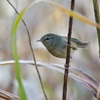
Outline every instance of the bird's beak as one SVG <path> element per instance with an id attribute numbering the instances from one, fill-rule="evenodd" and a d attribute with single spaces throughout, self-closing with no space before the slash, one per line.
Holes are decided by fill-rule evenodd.
<path id="1" fill-rule="evenodd" d="M 37 40 L 37 42 L 41 42 L 41 40 Z"/>

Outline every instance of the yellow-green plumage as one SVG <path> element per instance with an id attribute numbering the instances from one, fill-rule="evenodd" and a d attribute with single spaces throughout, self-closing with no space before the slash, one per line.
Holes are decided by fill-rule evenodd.
<path id="1" fill-rule="evenodd" d="M 67 43 L 68 38 L 66 37 L 57 35 L 52 33 L 49 33 L 45 35 L 38 41 L 41 41 L 43 44 L 51 54 L 57 57 L 61 58 L 65 58 L 66 57 Z M 71 38 L 71 54 L 76 50 L 78 49 L 76 48 L 85 48 L 86 47 L 88 43 L 83 43 L 78 40 L 79 39 Z"/>

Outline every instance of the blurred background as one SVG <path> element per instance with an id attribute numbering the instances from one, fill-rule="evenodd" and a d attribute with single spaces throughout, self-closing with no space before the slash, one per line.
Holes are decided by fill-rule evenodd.
<path id="1" fill-rule="evenodd" d="M 32 44 L 35 55 L 37 61 L 42 62 L 60 64 L 65 64 L 65 59 L 63 59 L 57 58 L 51 55 L 42 44 L 43 43 L 35 42 L 39 39 L 45 34 L 49 32 L 50 32 L 61 35 L 67 36 L 68 30 L 68 20 L 69 16 L 65 14 L 58 9 L 53 6 L 46 3 L 39 3 L 30 8 L 29 10 L 24 17 L 24 19 L 30 32 Z M 84 23 L 79 21 L 79 20 L 74 19 L 72 37 L 74 37 L 84 42 L 85 41 L 89 42 L 88 48 L 84 49 L 79 49 L 75 51 L 72 57 L 71 63 L 70 65 L 79 69 L 86 73 L 99 82 L 100 80 L 100 64 L 98 52 L 99 52 L 98 47 L 98 43 L 96 30 L 95 28 Z M 16 13 L 6 0 L 0 0 L 0 60 L 2 61 L 11 60 L 13 59 L 12 54 L 11 37 L 11 33 L 14 21 L 17 15 Z M 63 74 L 59 72 L 50 69 L 44 68 L 39 68 L 40 73 L 45 90 L 46 93 L 48 97 L 48 100 L 61 100 L 62 98 L 63 82 Z M 44 96 L 42 92 L 39 80 L 35 69 L 34 66 L 26 64 L 21 64 L 22 69 L 23 81 L 27 93 L 28 99 L 29 100 L 41 100 L 45 100 Z M 14 65 L 6 65 L 4 66 L 0 66 L 0 89 L 2 89 L 15 94 L 17 95 L 19 93 L 17 92 L 18 86 L 15 74 Z M 32 54 L 30 49 L 28 37 L 27 32 L 23 24 L 24 23 L 21 23 L 18 29 L 17 38 L 17 43 L 19 56 L 20 60 L 33 60 L 32 58 Z M 75 81 L 71 78 L 69 76 L 68 95 L 68 100 L 95 100 L 94 96 L 85 88 L 79 83 Z M 89 19 L 95 22 L 94 17 L 94 12 L 93 7 L 92 0 L 75 0 L 75 10 L 85 16 Z M 9 0 L 15 7 L 17 10 L 19 12 L 32 2 L 34 0 Z M 57 2 L 68 8 L 70 8 L 70 0 L 54 0 Z"/>

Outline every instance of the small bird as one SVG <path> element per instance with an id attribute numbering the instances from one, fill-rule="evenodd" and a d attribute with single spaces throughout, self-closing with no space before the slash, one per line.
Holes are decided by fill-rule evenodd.
<path id="1" fill-rule="evenodd" d="M 45 35 L 39 40 L 37 41 L 40 42 L 38 41 L 42 42 L 42 43 L 53 56 L 60 58 L 66 58 L 66 54 L 68 43 L 67 45 L 68 38 L 64 36 L 56 35 L 58 34 L 49 33 Z M 85 43 L 82 42 L 75 38 L 71 38 L 71 47 L 70 45 L 71 49 L 71 54 L 76 50 L 79 48 L 84 48 L 89 44 L 85 42 Z"/>

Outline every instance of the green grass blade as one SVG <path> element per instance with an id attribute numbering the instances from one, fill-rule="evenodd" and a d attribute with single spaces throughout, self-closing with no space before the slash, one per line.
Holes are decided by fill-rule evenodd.
<path id="1" fill-rule="evenodd" d="M 95 21 L 98 23 L 100 23 L 100 18 L 99 11 L 99 7 L 98 0 L 93 0 L 94 11 L 95 17 Z M 97 28 L 97 33 L 99 46 L 99 58 L 100 56 L 100 29 Z"/>
<path id="2" fill-rule="evenodd" d="M 13 56 L 15 60 L 15 65 L 16 75 L 18 82 L 19 86 L 19 90 L 20 100 L 27 100 L 27 98 L 24 87 L 22 81 L 22 77 L 21 72 L 20 63 L 18 61 L 18 54 L 17 50 L 16 37 L 17 29 L 22 17 L 26 11 L 26 9 L 22 11 L 16 19 L 13 26 L 12 33 L 12 46 L 13 52 Z"/>

